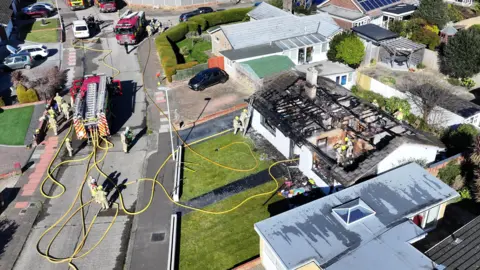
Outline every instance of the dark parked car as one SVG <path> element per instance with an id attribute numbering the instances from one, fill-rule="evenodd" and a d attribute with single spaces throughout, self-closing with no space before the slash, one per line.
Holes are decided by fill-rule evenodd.
<path id="1" fill-rule="evenodd" d="M 200 91 L 206 88 L 214 85 L 220 83 L 225 83 L 228 79 L 228 74 L 224 71 L 217 67 L 213 68 L 211 68 L 204 70 L 200 72 L 194 77 L 189 81 L 188 85 L 192 90 L 196 91 Z"/>
<path id="2" fill-rule="evenodd" d="M 180 22 L 184 22 L 188 20 L 190 18 L 197 15 L 209 13 L 214 12 L 214 10 L 210 7 L 201 7 L 196 10 L 190 12 L 184 13 L 180 15 L 179 20 Z"/>
<path id="3" fill-rule="evenodd" d="M 34 5 L 36 6 L 29 6 L 22 9 L 23 14 L 29 17 L 34 18 L 42 17 L 45 18 L 49 17 L 52 13 L 53 11 L 48 8 L 44 6 L 38 5 Z"/>

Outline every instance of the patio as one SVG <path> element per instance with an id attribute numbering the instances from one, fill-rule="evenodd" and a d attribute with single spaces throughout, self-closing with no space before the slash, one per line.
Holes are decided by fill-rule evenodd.
<path id="1" fill-rule="evenodd" d="M 415 67 L 422 62 L 425 48 L 425 45 L 416 43 L 408 39 L 401 37 L 392 39 L 386 40 L 380 42 L 379 57 L 379 63 L 384 64 L 390 68 L 396 70 L 402 70 L 407 71 L 411 68 L 415 68 Z"/>

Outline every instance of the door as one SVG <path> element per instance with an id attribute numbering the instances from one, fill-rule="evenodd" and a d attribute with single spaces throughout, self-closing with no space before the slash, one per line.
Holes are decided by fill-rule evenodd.
<path id="1" fill-rule="evenodd" d="M 341 85 L 345 85 L 347 81 L 347 75 L 343 75 L 341 78 Z"/>
<path id="2" fill-rule="evenodd" d="M 23 58 L 25 57 L 21 56 L 16 56 L 14 59 L 13 67 L 16 69 L 22 68 L 24 63 Z"/>
<path id="3" fill-rule="evenodd" d="M 432 229 L 436 227 L 437 223 L 438 220 L 437 220 L 440 208 L 440 206 L 436 206 L 436 207 L 430 209 L 427 214 L 427 217 L 426 217 L 424 229 Z"/>
<path id="4" fill-rule="evenodd" d="M 13 54 L 17 53 L 17 51 L 14 47 L 10 45 L 6 45 L 7 50 L 12 54 Z"/>

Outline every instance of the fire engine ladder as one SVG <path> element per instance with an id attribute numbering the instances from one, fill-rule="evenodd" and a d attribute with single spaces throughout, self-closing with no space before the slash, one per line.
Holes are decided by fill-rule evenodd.
<path id="1" fill-rule="evenodd" d="M 86 126 L 96 124 L 96 117 L 97 89 L 97 84 L 95 83 L 91 83 L 87 85 L 86 103 L 85 124 Z"/>
<path id="2" fill-rule="evenodd" d="M 97 109 L 96 113 L 104 113 L 105 99 L 107 90 L 106 89 L 106 76 L 100 76 L 100 79 L 98 87 L 97 102 Z"/>
<path id="3" fill-rule="evenodd" d="M 74 109 L 74 113 L 75 111 L 74 117 L 78 119 L 83 119 L 85 110 L 84 111 L 85 107 L 84 99 L 81 98 L 81 94 L 80 92 L 76 94 L 75 98 Z"/>

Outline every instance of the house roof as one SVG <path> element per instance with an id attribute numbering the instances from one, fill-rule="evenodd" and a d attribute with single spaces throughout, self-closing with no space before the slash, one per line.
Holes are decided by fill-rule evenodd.
<path id="1" fill-rule="evenodd" d="M 255 8 L 251 11 L 247 13 L 248 16 L 256 20 L 260 20 L 269 18 L 287 16 L 293 16 L 292 14 L 276 7 L 271 5 L 270 4 L 266 2 L 262 2 Z"/>
<path id="2" fill-rule="evenodd" d="M 353 26 L 352 31 L 358 34 L 374 41 L 379 42 L 383 40 L 395 38 L 399 36 L 398 34 L 373 24 L 367 24 L 362 26 L 354 27 Z"/>
<path id="3" fill-rule="evenodd" d="M 304 35 L 276 41 L 273 43 L 284 50 L 288 50 L 297 48 L 301 48 L 307 46 L 309 46 L 322 43 L 326 41 L 326 40 L 322 35 L 317 33 L 313 33 L 313 34 Z"/>
<path id="4" fill-rule="evenodd" d="M 414 5 L 404 3 L 400 3 L 400 4 L 395 5 L 382 9 L 383 12 L 391 13 L 392 14 L 399 15 L 407 13 L 412 13 L 418 8 Z"/>
<path id="5" fill-rule="evenodd" d="M 260 20 L 222 26 L 221 27 L 230 44 L 232 45 L 233 49 L 239 49 L 269 43 L 280 40 L 300 36 L 317 33 L 327 38 L 332 36 L 341 30 L 329 15 L 324 13 L 314 15 L 299 17 L 298 16 L 276 17 Z"/>
<path id="6" fill-rule="evenodd" d="M 13 11 L 11 8 L 12 1 L 10 0 L 2 0 L 0 4 L 0 24 L 2 24 L 6 25 L 10 22 Z"/>
<path id="7" fill-rule="evenodd" d="M 239 49 L 235 49 L 222 51 L 220 52 L 222 55 L 230 60 L 237 60 L 249 58 L 253 57 L 266 55 L 278 53 L 284 51 L 275 44 L 261 44 L 263 45 L 258 45 L 246 48 Z"/>
<path id="8" fill-rule="evenodd" d="M 287 269 L 292 269 L 313 259 L 322 267 L 328 269 L 432 269 L 432 262 L 408 243 L 425 232 L 412 223 L 408 218 L 421 211 L 443 202 L 459 196 L 457 192 L 415 163 L 411 163 L 380 175 L 372 179 L 327 196 L 265 220 L 259 222 L 254 225 L 255 229 L 265 242 L 273 249 Z M 358 198 L 376 213 L 348 225 L 341 220 L 339 215 L 333 213 L 331 209 Z"/>
<path id="9" fill-rule="evenodd" d="M 392 5 L 393 5 L 396 3 L 400 2 L 400 0 L 355 0 L 355 1 L 358 5 L 362 7 L 363 10 L 365 10 L 365 12 L 369 12 Z"/>
<path id="10" fill-rule="evenodd" d="M 480 268 L 480 254 L 478 251 L 480 248 L 479 238 L 480 240 L 480 216 L 471 221 L 461 228 L 440 242 L 425 253 L 431 259 L 437 263 L 446 267 L 446 269 L 476 269 Z"/>
<path id="11" fill-rule="evenodd" d="M 362 12 L 355 10 L 349 9 L 334 5 L 327 5 L 329 6 L 322 7 L 318 10 L 325 12 L 326 12 L 331 15 L 343 18 L 348 20 L 353 21 L 357 20 L 366 16 Z"/>
<path id="12" fill-rule="evenodd" d="M 480 111 L 480 106 L 470 101 L 464 99 L 455 95 L 450 94 L 446 94 L 449 95 L 448 99 L 445 99 L 445 102 L 442 102 L 439 106 L 449 111 L 461 116 L 465 118 L 467 118 L 474 115 L 479 113 Z"/>
<path id="13" fill-rule="evenodd" d="M 359 180 L 376 173 L 375 169 L 378 163 L 402 145 L 406 143 L 432 146 L 438 148 L 444 148 L 443 144 L 437 139 L 432 139 L 406 124 L 398 122 L 395 118 L 370 104 L 364 102 L 351 95 L 350 91 L 326 78 L 318 76 L 316 97 L 313 101 L 305 95 L 306 81 L 301 73 L 290 71 L 273 76 L 264 82 L 264 89 L 256 93 L 252 106 L 287 137 L 300 146 L 304 145 L 321 158 L 317 172 L 325 182 L 333 184 L 335 180 L 348 187 Z M 371 145 L 371 150 L 362 151 L 352 158 L 351 164 L 343 167 L 337 166 L 334 149 L 319 148 L 309 140 L 324 132 L 341 129 L 353 133 L 357 139 L 362 139 L 365 145 Z"/>
<path id="14" fill-rule="evenodd" d="M 338 62 L 333 62 L 326 60 L 324 61 L 318 62 L 314 67 L 318 72 L 319 77 L 320 76 L 327 76 L 337 74 L 341 74 L 353 72 L 355 71 L 354 69 L 348 66 Z"/>
<path id="15" fill-rule="evenodd" d="M 260 79 L 267 77 L 280 72 L 292 69 L 295 65 L 290 59 L 289 57 L 280 55 L 274 55 L 253 60 L 247 61 L 241 63 L 249 72 L 255 76 Z"/>
<path id="16" fill-rule="evenodd" d="M 445 34 L 448 35 L 452 36 L 456 34 L 458 31 L 453 25 L 449 24 L 443 28 L 440 32 Z"/>

